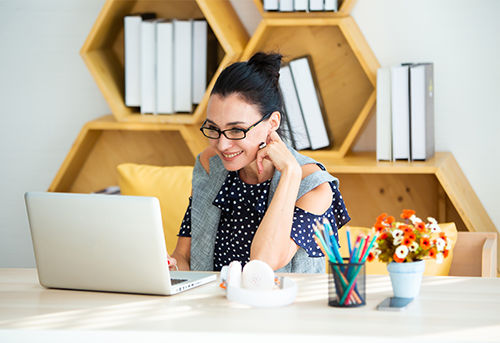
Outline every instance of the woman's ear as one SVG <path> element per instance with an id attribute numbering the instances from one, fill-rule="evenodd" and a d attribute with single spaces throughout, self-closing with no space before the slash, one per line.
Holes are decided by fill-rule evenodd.
<path id="1" fill-rule="evenodd" d="M 281 115 L 279 111 L 276 111 L 271 114 L 269 121 L 271 128 L 271 130 L 275 131 L 280 127 Z"/>

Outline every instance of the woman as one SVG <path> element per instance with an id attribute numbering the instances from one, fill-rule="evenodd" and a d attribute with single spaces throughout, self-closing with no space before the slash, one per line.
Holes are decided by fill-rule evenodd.
<path id="1" fill-rule="evenodd" d="M 330 175 L 322 165 L 286 146 L 280 137 L 280 125 L 284 119 L 283 101 L 278 82 L 282 55 L 257 53 L 249 61 L 235 63 L 227 67 L 220 75 L 213 88 L 207 109 L 207 117 L 200 130 L 209 138 L 210 147 L 206 149 L 198 156 L 193 173 L 193 194 L 182 224 L 176 249 L 169 259 L 170 267 L 182 270 L 219 270 L 234 260 L 239 260 L 243 265 L 250 260 L 257 259 L 265 262 L 278 272 L 309 272 L 324 273 L 325 265 L 323 255 L 314 240 L 312 225 L 316 219 L 328 217 L 335 232 L 350 219 L 338 189 L 338 180 Z"/>

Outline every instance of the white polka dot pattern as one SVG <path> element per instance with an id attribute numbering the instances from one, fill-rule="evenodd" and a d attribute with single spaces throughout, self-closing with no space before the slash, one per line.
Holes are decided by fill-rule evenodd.
<path id="1" fill-rule="evenodd" d="M 220 271 L 223 265 L 227 265 L 234 260 L 239 260 L 244 266 L 250 259 L 250 248 L 255 234 L 267 208 L 270 180 L 254 185 L 244 183 L 239 177 L 238 172 L 229 172 L 225 182 L 217 196 L 212 203 L 221 209 L 221 217 L 215 243 L 214 260 L 214 271 Z M 296 244 L 305 249 L 310 257 L 323 257 L 322 253 L 314 239 L 312 225 L 316 220 L 325 217 L 330 221 L 336 237 L 338 229 L 350 220 L 340 193 L 334 184 L 330 183 L 333 194 L 332 204 L 324 214 L 316 215 L 295 206 L 291 235 Z M 191 200 L 183 220 L 180 231 L 179 236 L 191 236 L 190 220 Z"/>

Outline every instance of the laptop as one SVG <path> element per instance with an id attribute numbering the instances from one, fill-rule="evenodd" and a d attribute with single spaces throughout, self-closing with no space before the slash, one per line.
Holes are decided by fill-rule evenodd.
<path id="1" fill-rule="evenodd" d="M 44 287 L 51 288 L 159 295 L 172 295 L 216 280 L 216 273 L 169 271 L 159 200 L 154 197 L 93 194 L 58 193 L 42 192 L 26 192 L 25 199 L 40 284 Z"/>

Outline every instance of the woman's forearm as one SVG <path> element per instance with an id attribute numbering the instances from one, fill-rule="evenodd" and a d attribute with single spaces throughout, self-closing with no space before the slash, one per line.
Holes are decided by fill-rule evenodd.
<path id="1" fill-rule="evenodd" d="M 175 260 L 174 262 L 171 262 L 170 267 L 173 267 L 172 264 L 173 263 L 177 266 L 178 270 L 189 271 L 190 269 L 190 257 L 191 237 L 179 237 L 178 240 L 177 245 L 174 251 L 171 255 Z"/>
<path id="2" fill-rule="evenodd" d="M 297 165 L 282 171 L 280 180 L 270 205 L 265 214 L 254 237 L 251 248 L 250 258 L 265 261 L 275 270 L 280 268 L 287 264 L 298 248 L 290 237 L 293 219 L 295 204 L 302 176 L 301 167 Z"/>

